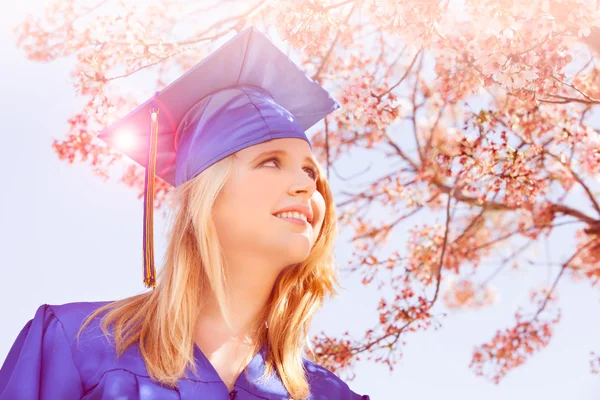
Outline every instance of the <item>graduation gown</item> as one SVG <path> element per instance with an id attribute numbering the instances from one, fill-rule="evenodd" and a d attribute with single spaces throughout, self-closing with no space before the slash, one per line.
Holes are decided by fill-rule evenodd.
<path id="1" fill-rule="evenodd" d="M 175 389 L 168 388 L 150 378 L 137 345 L 130 346 L 120 358 L 116 359 L 116 350 L 106 339 L 99 325 L 99 317 L 94 319 L 82 333 L 78 345 L 76 335 L 84 319 L 96 309 L 109 302 L 79 302 L 55 306 L 45 304 L 39 307 L 35 315 L 20 332 L 0 370 L 0 400 L 72 400 L 76 399 L 95 400 L 189 400 L 193 399 L 236 400 L 278 400 L 289 399 L 289 395 L 277 374 L 266 384 L 257 385 L 252 382 L 261 375 L 264 369 L 264 348 L 251 361 L 248 366 L 249 378 L 243 371 L 235 384 L 235 388 L 230 392 L 208 360 L 198 347 L 193 347 L 199 375 L 181 379 Z M 351 391 L 346 383 L 329 371 L 309 361 L 304 359 L 313 400 L 338 399 L 351 400 L 370 399 L 365 395 L 361 396 Z"/>

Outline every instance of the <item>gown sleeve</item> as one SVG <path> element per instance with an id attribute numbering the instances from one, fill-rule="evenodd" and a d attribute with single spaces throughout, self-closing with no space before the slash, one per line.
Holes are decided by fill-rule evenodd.
<path id="1" fill-rule="evenodd" d="M 83 388 L 81 378 L 72 356 L 72 351 L 61 322 L 57 318 L 52 309 L 49 305 L 45 304 L 39 307 L 33 319 L 24 326 L 11 348 L 5 361 L 0 371 L 0 400 L 52 400 L 56 399 L 65 400 L 80 399 L 83 395 Z"/>

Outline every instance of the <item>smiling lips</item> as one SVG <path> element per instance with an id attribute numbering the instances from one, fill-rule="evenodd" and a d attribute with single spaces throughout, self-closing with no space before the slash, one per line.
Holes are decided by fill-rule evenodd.
<path id="1" fill-rule="evenodd" d="M 311 225 L 313 217 L 312 211 L 309 207 L 302 205 L 296 205 L 287 207 L 273 214 L 275 217 L 285 219 L 290 222 L 294 222 L 303 224 L 307 224 Z"/>
<path id="2" fill-rule="evenodd" d="M 308 221 L 307 216 L 299 212 L 283 212 L 285 213 L 281 213 L 274 215 L 278 218 L 284 219 L 289 221 L 290 222 L 299 223 L 303 225 L 308 223 Z"/>

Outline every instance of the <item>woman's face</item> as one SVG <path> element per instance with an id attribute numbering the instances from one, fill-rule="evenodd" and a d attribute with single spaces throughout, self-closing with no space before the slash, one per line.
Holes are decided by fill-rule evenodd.
<path id="1" fill-rule="evenodd" d="M 307 142 L 301 139 L 287 138 L 272 140 L 240 150 L 235 154 L 232 171 L 213 208 L 213 217 L 221 244 L 225 253 L 234 252 L 239 255 L 260 255 L 282 267 L 303 261 L 308 255 L 321 229 L 325 213 L 325 202 L 323 197 L 316 189 L 316 162 Z M 299 209 L 290 211 L 308 214 L 308 221 L 298 220 L 291 214 L 278 214 L 283 210 L 291 208 Z"/>

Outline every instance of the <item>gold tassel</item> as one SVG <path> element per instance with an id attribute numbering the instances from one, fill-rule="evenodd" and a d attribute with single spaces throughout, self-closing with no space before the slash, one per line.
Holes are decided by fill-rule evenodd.
<path id="1" fill-rule="evenodd" d="M 155 288 L 156 284 L 156 273 L 154 263 L 154 243 L 153 232 L 154 196 L 155 198 L 154 188 L 156 164 L 156 158 L 158 139 L 158 118 L 159 108 L 151 108 L 151 130 L 149 140 L 149 145 L 146 169 L 144 199 L 144 241 L 143 245 L 144 259 L 144 282 L 145 286 Z"/>

